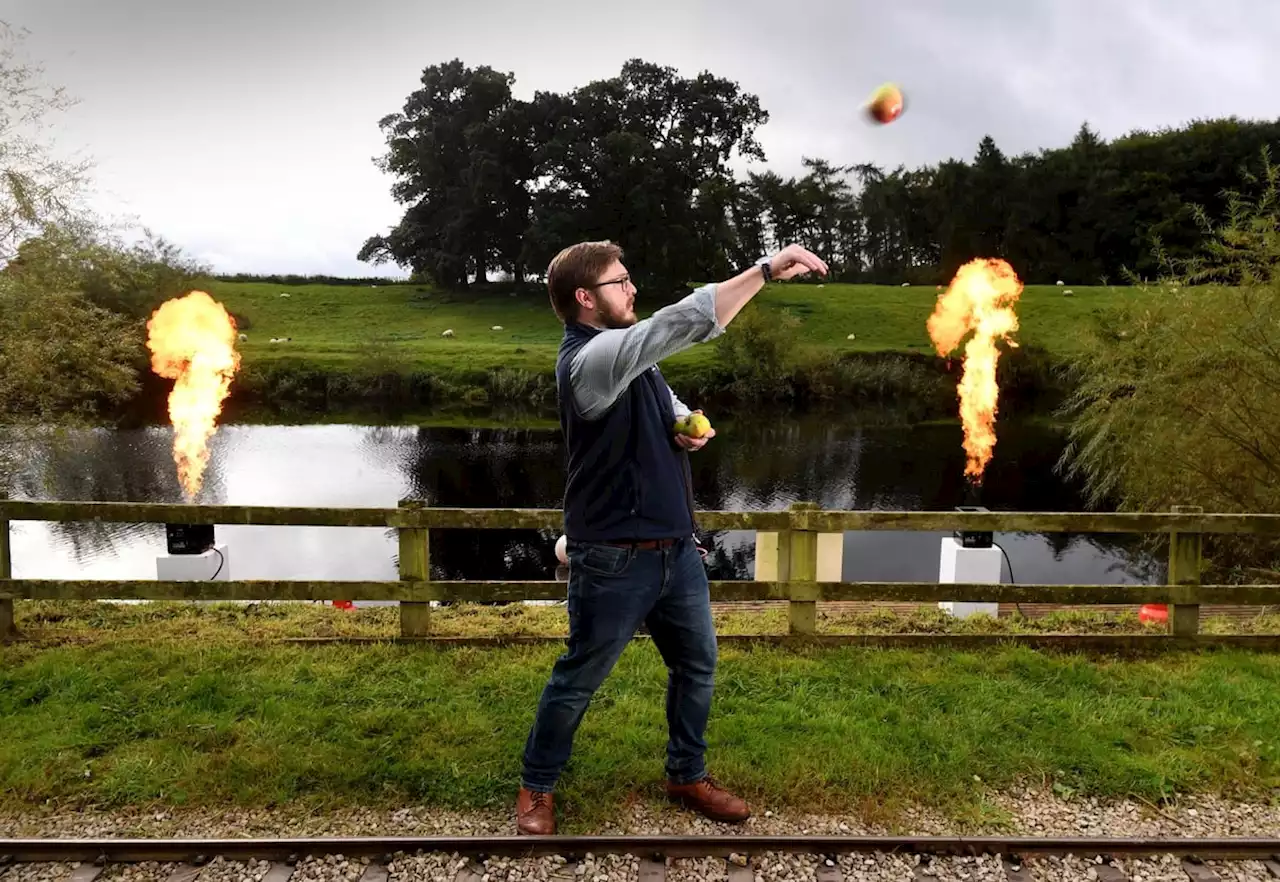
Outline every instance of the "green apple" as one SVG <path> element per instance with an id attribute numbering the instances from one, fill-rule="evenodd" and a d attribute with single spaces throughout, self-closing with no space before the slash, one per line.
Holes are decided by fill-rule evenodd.
<path id="1" fill-rule="evenodd" d="M 674 425 L 674 430 L 678 433 L 694 438 L 702 438 L 709 432 L 711 425 L 706 416 L 700 413 L 692 413 L 685 417 L 677 419 Z"/>

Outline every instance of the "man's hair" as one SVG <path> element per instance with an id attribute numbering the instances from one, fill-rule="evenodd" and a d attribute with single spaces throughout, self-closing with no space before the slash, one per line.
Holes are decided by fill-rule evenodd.
<path id="1" fill-rule="evenodd" d="M 616 260 L 621 259 L 622 249 L 608 240 L 582 242 L 563 249 L 550 262 L 547 273 L 547 282 L 551 304 L 557 316 L 563 323 L 577 319 L 580 307 L 575 295 L 578 288 L 589 288 L 596 284 L 600 275 Z"/>

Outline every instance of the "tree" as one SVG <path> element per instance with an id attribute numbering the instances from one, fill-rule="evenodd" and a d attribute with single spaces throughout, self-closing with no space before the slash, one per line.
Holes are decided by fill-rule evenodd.
<path id="1" fill-rule="evenodd" d="M 51 116 L 76 104 L 63 89 L 45 84 L 43 67 L 24 59 L 21 46 L 27 34 L 0 20 L 0 266 L 12 259 L 23 239 L 51 222 L 66 222 L 77 214 L 90 167 L 87 160 L 71 161 L 59 158 L 45 133 Z"/>
<path id="2" fill-rule="evenodd" d="M 634 59 L 627 61 L 618 76 L 590 83 L 565 96 L 543 96 L 551 133 L 539 155 L 526 255 L 532 264 L 544 267 L 557 250 L 577 240 L 608 238 L 624 245 L 629 266 L 644 294 L 709 276 L 722 264 L 732 239 L 732 211 L 725 196 L 731 188 L 730 160 L 736 155 L 764 159 L 753 132 L 769 118 L 754 95 L 743 93 L 735 83 L 704 72 L 693 78 L 680 78 L 673 69 Z"/>
<path id="3" fill-rule="evenodd" d="M 379 168 L 397 178 L 391 190 L 397 201 L 408 206 L 400 222 L 387 235 L 368 238 L 357 257 L 375 263 L 394 261 L 449 287 L 465 287 L 470 279 L 483 282 L 489 269 L 505 263 L 508 268 L 518 269 L 519 239 L 526 222 L 532 146 L 521 129 L 528 118 L 510 93 L 514 77 L 485 66 L 471 69 L 456 60 L 425 68 L 420 79 L 421 87 L 409 96 L 401 112 L 384 117 L 379 124 L 386 135 L 388 152 L 376 161 Z"/>
<path id="4" fill-rule="evenodd" d="M 50 116 L 73 103 L 61 89 L 46 86 L 40 68 L 20 57 L 20 34 L 0 22 L 0 376 L 0 422 L 53 423 L 94 419 L 138 390 L 138 372 L 146 367 L 143 318 L 162 300 L 183 290 L 204 269 L 185 259 L 173 245 L 148 234 L 143 242 L 128 246 L 82 204 L 90 163 L 69 163 L 55 158 L 53 145 L 41 137 Z"/>
<path id="5" fill-rule="evenodd" d="M 640 287 L 675 285 L 724 269 L 734 233 L 733 182 L 728 163 L 735 154 L 763 158 L 753 132 L 767 117 L 754 96 L 743 94 L 735 84 L 705 73 L 692 78 L 677 77 L 675 70 L 636 60 L 626 62 L 618 76 L 586 84 L 568 95 L 540 92 L 527 102 L 512 98 L 513 77 L 485 67 L 469 68 L 457 60 L 425 69 L 419 89 L 409 96 L 402 111 L 381 120 L 389 149 L 378 166 L 395 177 L 393 196 L 407 206 L 401 221 L 387 234 L 368 238 L 358 255 L 361 260 L 393 261 L 448 287 L 460 287 L 498 268 L 523 281 L 527 267 L 544 268 L 558 250 L 576 240 L 610 238 L 623 244 Z"/>
<path id="6" fill-rule="evenodd" d="M 1071 417 L 1070 442 L 1059 467 L 1086 482 L 1093 504 L 1114 500 L 1123 510 L 1166 510 L 1174 504 L 1194 504 L 1218 512 L 1280 511 L 1280 172 L 1264 150 L 1261 175 L 1245 175 L 1255 193 L 1229 192 L 1224 222 L 1211 224 L 1203 210 L 1195 210 L 1206 234 L 1205 246 L 1190 258 L 1178 258 L 1157 250 L 1151 262 L 1168 270 L 1152 285 L 1161 295 L 1115 311 L 1099 328 L 1094 342 L 1073 367 L 1078 386 L 1066 410 Z M 1276 543 L 1214 539 L 1210 549 L 1230 550 L 1229 558 L 1276 570 L 1280 551 Z"/>

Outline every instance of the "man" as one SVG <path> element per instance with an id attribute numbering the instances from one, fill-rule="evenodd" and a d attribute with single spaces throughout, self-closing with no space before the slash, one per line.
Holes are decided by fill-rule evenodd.
<path id="1" fill-rule="evenodd" d="M 717 653 L 706 572 L 694 538 L 693 502 L 687 452 L 701 449 L 714 435 L 713 429 L 697 440 L 674 432 L 676 417 L 690 412 L 668 387 L 657 365 L 660 360 L 718 335 L 769 279 L 789 279 L 810 271 L 827 274 L 826 263 L 794 244 L 727 281 L 704 286 L 639 322 L 634 311 L 635 289 L 621 260 L 622 250 L 610 242 L 583 242 L 565 249 L 551 261 L 547 277 L 552 307 L 566 328 L 556 365 L 560 419 L 569 455 L 564 506 L 569 565 L 568 606 L 570 633 L 566 652 L 556 662 L 539 703 L 524 752 L 521 786 L 515 803 L 519 833 L 544 835 L 556 832 L 552 794 L 590 700 L 642 623 L 646 626 L 668 669 L 666 785 L 668 797 L 717 821 L 743 821 L 751 814 L 745 801 L 717 785 L 706 771 L 704 734 L 711 705 Z"/>

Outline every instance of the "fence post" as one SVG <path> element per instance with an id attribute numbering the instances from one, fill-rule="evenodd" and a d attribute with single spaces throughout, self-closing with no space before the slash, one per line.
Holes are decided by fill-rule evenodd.
<path id="1" fill-rule="evenodd" d="M 817 533 L 805 526 L 799 529 L 795 525 L 798 516 L 803 517 L 804 512 L 817 510 L 818 506 L 813 503 L 798 502 L 791 505 L 792 527 L 787 533 L 788 537 L 787 569 L 784 576 L 780 552 L 779 559 L 779 581 L 790 581 L 789 600 L 789 632 L 793 635 L 813 635 L 817 632 L 816 602 L 818 597 L 817 572 Z"/>
<path id="2" fill-rule="evenodd" d="M 11 549 L 10 542 L 10 522 L 6 517 L 0 516 L 0 579 L 12 579 Z M 14 600 L 10 598 L 0 598 L 0 641 L 13 637 L 16 633 L 15 622 L 15 607 Z M 0 491 L 0 502 L 8 498 L 6 492 Z"/>
<path id="3" fill-rule="evenodd" d="M 1169 568 L 1168 581 L 1170 585 L 1199 586 L 1201 578 L 1202 548 L 1202 534 L 1198 532 L 1175 532 L 1170 533 Z M 1169 623 L 1174 636 L 1193 636 L 1198 633 L 1200 604 L 1176 604 L 1171 607 Z M 1173 513 L 1201 514 L 1204 510 L 1199 506 L 1172 506 Z"/>
<path id="4" fill-rule="evenodd" d="M 399 577 L 401 581 L 412 582 L 430 581 L 429 554 L 429 532 L 427 528 L 399 527 Z M 430 631 L 430 602 L 400 601 L 401 637 L 426 637 Z M 425 507 L 421 501 L 404 499 L 398 503 L 401 510 L 419 510 Z"/>

